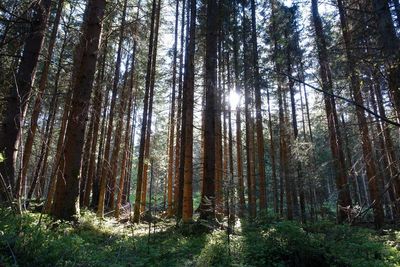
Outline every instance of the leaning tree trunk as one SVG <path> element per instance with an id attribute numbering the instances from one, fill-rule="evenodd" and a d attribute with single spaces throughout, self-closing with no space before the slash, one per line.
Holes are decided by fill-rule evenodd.
<path id="1" fill-rule="evenodd" d="M 333 92 L 333 86 L 330 67 L 329 65 L 327 48 L 321 19 L 318 10 L 318 0 L 312 0 L 312 14 L 315 31 L 318 54 L 318 58 L 320 67 L 320 75 L 322 82 L 322 88 L 326 93 L 324 95 L 325 108 L 327 117 L 331 149 L 333 158 L 333 163 L 336 170 L 336 185 L 338 192 L 338 221 L 342 222 L 347 219 L 347 213 L 340 207 L 348 207 L 352 205 L 348 184 L 348 179 L 345 164 L 344 154 L 342 146 L 342 142 L 339 127 L 335 100 L 333 96 L 331 96 Z"/>
<path id="2" fill-rule="evenodd" d="M 384 216 L 381 198 L 378 188 L 378 180 L 376 166 L 372 153 L 372 148 L 367 121 L 364 111 L 361 107 L 363 104 L 363 99 L 361 91 L 361 86 L 359 78 L 356 72 L 356 62 L 351 50 L 352 40 L 349 31 L 349 27 L 342 0 L 337 0 L 339 10 L 341 25 L 345 46 L 345 50 L 347 58 L 349 74 L 351 83 L 349 84 L 355 101 L 358 105 L 356 107 L 356 114 L 362 141 L 363 158 L 365 163 L 369 189 L 374 215 L 374 221 L 377 228 L 379 228 L 383 225 Z"/>
<path id="3" fill-rule="evenodd" d="M 57 9 L 52 29 L 45 59 L 44 64 L 40 78 L 39 82 L 38 93 L 35 100 L 30 123 L 30 127 L 27 133 L 27 138 L 24 147 L 22 158 L 22 169 L 18 179 L 19 190 L 16 191 L 19 196 L 21 194 L 22 186 L 24 183 L 28 169 L 29 162 L 32 150 L 33 142 L 36 134 L 37 124 L 41 108 L 42 99 L 46 89 L 49 72 L 55 44 L 59 25 L 60 23 L 64 0 L 59 0 Z"/>
<path id="4" fill-rule="evenodd" d="M 21 61 L 18 68 L 15 79 L 15 84 L 10 88 L 9 95 L 6 102 L 2 104 L 4 107 L 2 117 L 2 121 L 0 129 L 0 151 L 5 159 L 4 161 L 0 162 L 0 174 L 5 181 L 6 185 L 9 189 L 13 190 L 17 155 L 21 136 L 21 124 L 24 119 L 31 94 L 40 52 L 42 48 L 45 33 L 51 4 L 51 0 L 41 0 L 32 4 L 33 15 L 29 33 L 24 42 L 24 46 Z M 22 191 L 22 183 L 21 178 L 15 189 L 16 196 L 19 197 Z M 0 200 L 5 198 L 4 189 L 0 190 Z"/>
<path id="5" fill-rule="evenodd" d="M 400 41 L 396 34 L 396 30 L 394 27 L 391 12 L 389 6 L 388 0 L 374 0 L 373 3 L 375 19 L 377 24 L 379 36 L 379 40 L 382 47 L 382 53 L 384 57 L 386 64 L 386 68 L 389 75 L 388 79 L 388 83 L 391 96 L 397 115 L 398 120 L 400 123 L 400 53 Z M 398 11 L 398 5 L 397 7 L 397 13 Z"/>

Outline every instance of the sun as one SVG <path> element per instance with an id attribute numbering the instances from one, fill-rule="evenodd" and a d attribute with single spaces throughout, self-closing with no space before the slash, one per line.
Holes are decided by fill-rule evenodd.
<path id="1" fill-rule="evenodd" d="M 236 109 L 240 102 L 241 98 L 241 96 L 235 92 L 233 91 L 231 91 L 229 95 L 229 104 L 231 109 Z"/>

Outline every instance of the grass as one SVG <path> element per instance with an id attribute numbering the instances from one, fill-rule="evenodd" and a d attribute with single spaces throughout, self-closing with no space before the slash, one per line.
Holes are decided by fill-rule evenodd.
<path id="1" fill-rule="evenodd" d="M 98 220 L 92 212 L 83 212 L 78 224 L 73 225 L 66 222 L 54 221 L 44 214 L 39 225 L 40 214 L 27 212 L 20 216 L 13 215 L 10 210 L 2 208 L 0 212 L 0 266 L 400 266 L 400 253 L 396 248 L 400 242 L 400 232 L 392 230 L 379 234 L 372 230 L 335 224 L 327 221 L 304 225 L 294 222 L 268 218 L 259 219 L 252 222 L 242 221 L 236 227 L 236 233 L 230 236 L 229 247 L 226 231 L 218 230 L 209 233 L 190 231 L 183 227 L 176 227 L 173 220 L 156 222 L 151 228 L 151 234 L 149 239 L 147 224 L 132 225 L 128 224 L 119 224 L 112 219 Z"/>

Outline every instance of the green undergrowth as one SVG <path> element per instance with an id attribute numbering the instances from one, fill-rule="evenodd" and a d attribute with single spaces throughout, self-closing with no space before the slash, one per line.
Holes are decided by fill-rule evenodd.
<path id="1" fill-rule="evenodd" d="M 302 225 L 298 223 L 274 219 L 259 219 L 252 222 L 242 221 L 237 223 L 233 234 L 228 237 L 225 230 L 203 231 L 196 232 L 197 227 L 192 227 L 190 232 L 186 227 L 176 227 L 173 220 L 160 220 L 151 226 L 149 235 L 149 224 L 134 225 L 118 223 L 112 219 L 98 220 L 92 212 L 83 212 L 78 222 L 74 224 L 53 220 L 44 214 L 40 221 L 40 214 L 27 212 L 20 216 L 13 215 L 9 209 L 0 209 L 0 266 L 400 266 L 400 254 L 396 247 L 400 246 L 400 232 L 389 230 L 378 233 L 372 230 L 335 224 L 327 221 Z"/>

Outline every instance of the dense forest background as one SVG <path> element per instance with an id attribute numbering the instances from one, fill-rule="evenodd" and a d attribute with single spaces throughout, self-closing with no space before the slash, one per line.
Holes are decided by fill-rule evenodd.
<path id="1" fill-rule="evenodd" d="M 343 225 L 357 225 L 377 229 L 397 229 L 400 215 L 400 5 L 398 0 L 257 1 L 253 0 L 109 0 L 0 0 L 0 193 L 1 211 L 8 219 L 3 221 L 1 253 L 12 253 L 0 260 L 17 262 L 14 251 L 23 228 L 38 220 L 39 229 L 42 219 L 53 228 L 52 220 L 60 219 L 69 225 L 87 220 L 112 220 L 133 226 L 165 219 L 190 232 L 214 229 L 226 230 L 228 245 L 240 224 L 256 237 L 257 222 L 282 223 L 274 226 L 276 231 L 299 237 L 303 226 L 322 222 L 326 231 L 338 227 L 353 239 L 370 234 Z M 283 261 L 287 265 L 299 266 L 304 263 L 324 264 L 321 257 Z M 18 220 L 19 229 L 10 227 Z M 335 261 L 324 256 L 325 263 Z"/>

